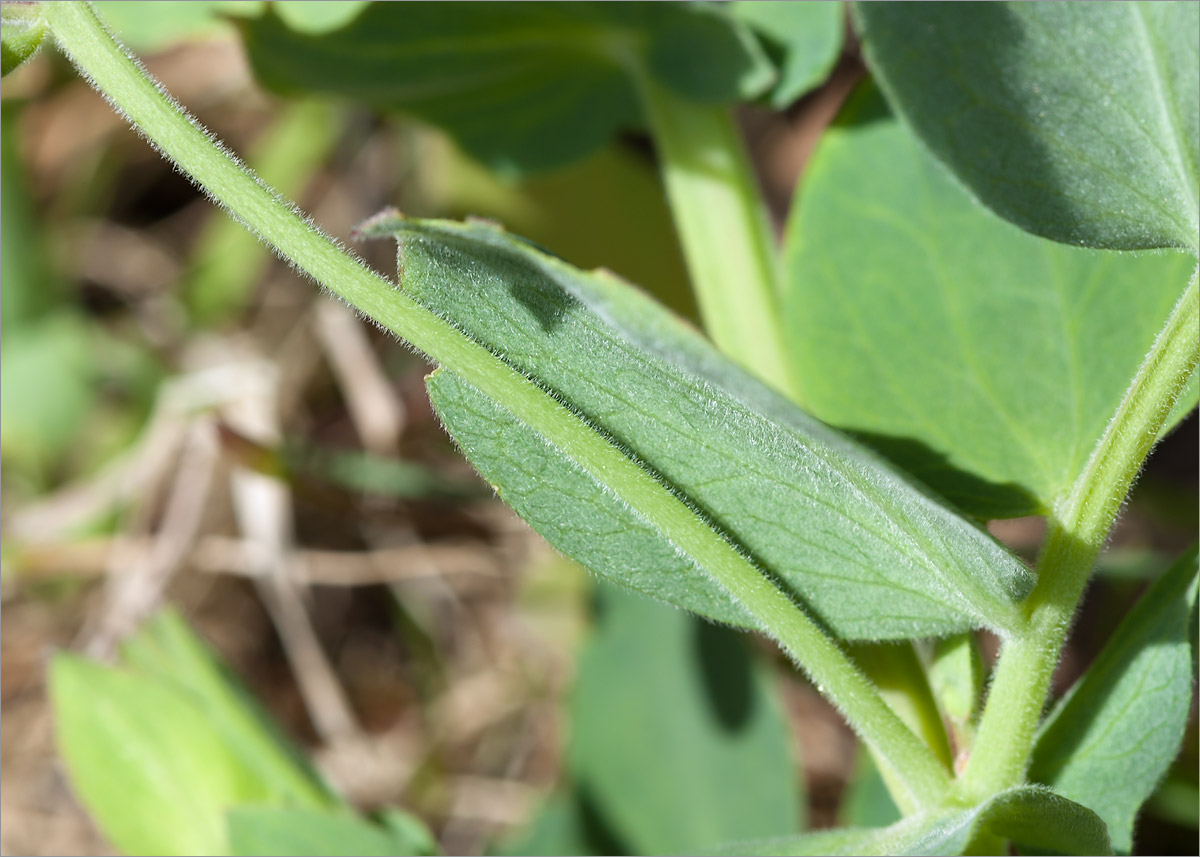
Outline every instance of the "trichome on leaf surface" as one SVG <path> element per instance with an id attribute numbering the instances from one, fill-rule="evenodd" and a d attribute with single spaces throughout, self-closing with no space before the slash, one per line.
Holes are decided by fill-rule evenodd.
<path id="1" fill-rule="evenodd" d="M 554 547 L 610 582 L 720 624 L 767 635 L 839 710 L 870 752 L 901 818 L 890 824 L 805 833 L 769 672 L 751 662 L 733 633 L 677 615 L 638 623 L 646 603 L 611 591 L 581 668 L 569 763 L 576 783 L 523 849 L 812 854 L 1111 853 L 1133 849 L 1137 815 L 1180 749 L 1194 692 L 1197 572 L 1194 546 L 1154 581 L 1080 680 L 1045 713 L 1062 647 L 1118 512 L 1153 445 L 1196 407 L 1200 209 L 1200 6 L 1194 3 L 669 3 L 352 4 L 321 20 L 321 5 L 245 4 L 231 10 L 256 78 L 280 95 L 327 95 L 434 123 L 491 169 L 513 176 L 561 167 L 605 146 L 619 130 L 649 130 L 705 333 L 605 269 L 586 272 L 495 224 L 410 218 L 388 210 L 359 226 L 360 237 L 398 239 L 398 282 L 382 277 L 335 243 L 222 147 L 145 74 L 88 3 L 5 4 L 5 73 L 50 39 L 128 122 L 229 214 L 300 271 L 429 358 L 428 397 L 455 443 L 501 498 Z M 248 705 L 176 618 L 131 641 L 123 674 L 65 655 L 52 667 L 62 750 L 81 798 L 118 848 L 250 853 L 421 853 L 437 847 L 417 820 L 400 812 L 363 820 L 254 715 L 206 717 L 166 663 L 184 656 L 220 712 Z M 90 741 L 89 695 L 110 731 L 142 744 L 169 781 L 180 734 L 127 718 L 125 697 L 168 711 L 234 773 L 206 782 L 197 836 L 179 841 L 146 836 L 95 782 L 109 758 Z M 784 108 L 822 80 L 839 55 L 846 12 L 869 70 L 811 156 L 778 247 L 730 108 L 746 101 Z M 680 801 L 630 799 L 623 786 L 641 776 L 637 754 L 596 749 L 611 717 L 638 717 L 605 698 L 635 661 L 648 672 L 646 728 L 669 761 L 655 792 L 679 789 Z M 723 691 L 711 716 L 741 725 L 738 740 L 712 740 L 684 663 L 694 634 L 701 654 L 736 651 L 745 685 Z M 985 521 L 1029 515 L 1046 518 L 1045 544 L 1032 568 L 987 533 Z M 599 814 L 618 832 L 618 843 L 589 840 L 587 818 Z M 989 677 L 977 646 L 981 629 L 1001 640 Z M 152 798 L 178 814 L 188 791 Z M 674 699 L 694 696 L 696 709 L 671 716 Z"/>

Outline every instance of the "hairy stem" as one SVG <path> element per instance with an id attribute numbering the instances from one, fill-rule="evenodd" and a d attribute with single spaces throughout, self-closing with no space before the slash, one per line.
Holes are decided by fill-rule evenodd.
<path id="1" fill-rule="evenodd" d="M 1028 630 L 1004 644 L 969 763 L 960 786 L 964 795 L 977 801 L 1023 781 L 1032 750 L 1034 735 L 1069 626 L 1097 558 L 1130 487 L 1160 433 L 1171 410 L 1198 364 L 1199 291 L 1195 274 L 1143 362 L 1087 464 L 1051 523 L 1039 565 L 1038 583 L 1025 604 Z"/>
<path id="2" fill-rule="evenodd" d="M 730 358 L 788 396 L 795 396 L 779 318 L 778 299 L 778 256 L 756 179 L 728 108 L 694 104 L 677 96 L 642 73 L 638 73 L 639 90 L 659 151 L 665 188 L 705 328 L 716 345 Z"/>
<path id="3" fill-rule="evenodd" d="M 45 3 L 45 14 L 59 44 L 90 82 L 146 137 L 232 215 L 297 268 L 495 400 L 568 453 L 583 468 L 657 526 L 661 534 L 729 591 L 809 674 L 922 807 L 938 803 L 949 789 L 949 772 L 892 711 L 837 644 L 812 619 L 669 490 L 530 380 L 338 247 L 229 154 L 157 86 L 106 31 L 90 4 L 71 2 Z"/>

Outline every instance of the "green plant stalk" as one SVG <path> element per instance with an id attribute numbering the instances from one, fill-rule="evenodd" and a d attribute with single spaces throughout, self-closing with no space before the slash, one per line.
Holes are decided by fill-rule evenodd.
<path id="1" fill-rule="evenodd" d="M 908 727 L 925 742 L 948 770 L 952 768 L 950 746 L 941 715 L 935 702 L 924 667 L 913 645 L 908 641 L 875 643 L 856 643 L 849 646 L 851 657 L 868 678 L 874 682 L 884 700 Z M 909 815 L 917 810 L 891 770 L 881 765 L 876 758 L 877 766 L 888 790 L 904 815 Z"/>
<path id="2" fill-rule="evenodd" d="M 712 340 L 727 356 L 797 402 L 802 402 L 802 380 L 792 370 L 781 325 L 779 256 L 754 172 L 729 108 L 691 103 L 659 84 L 633 60 L 625 63 L 635 81 L 659 151 L 663 181 L 704 326 Z M 915 672 L 906 669 L 890 676 L 883 693 L 892 708 L 937 752 L 948 744 L 940 717 L 929 718 L 928 685 L 921 667 Z M 885 765 L 879 765 L 886 784 L 897 804 L 907 812 L 908 799 Z M 905 642 L 911 662 L 918 660 L 911 643 Z"/>
<path id="3" fill-rule="evenodd" d="M 610 487 L 741 602 L 839 708 L 854 729 L 894 771 L 919 806 L 937 805 L 949 790 L 949 774 L 933 754 L 890 709 L 873 686 L 816 623 L 670 491 L 526 377 L 338 247 L 223 149 L 140 69 L 104 27 L 90 4 L 63 1 L 44 4 L 47 21 L 59 44 L 93 86 L 166 156 L 189 174 L 219 204 L 297 268 L 490 397 L 568 453 L 588 473 Z"/>
<path id="4" fill-rule="evenodd" d="M 704 326 L 714 343 L 734 361 L 793 399 L 797 397 L 780 323 L 778 255 L 756 179 L 728 108 L 690 103 L 652 80 L 647 73 L 633 72 L 659 153 L 664 184 Z"/>
<path id="5" fill-rule="evenodd" d="M 1197 271 L 1146 357 L 1071 492 L 1056 509 L 1040 559 L 1038 583 L 1025 604 L 1027 629 L 1004 644 L 968 764 L 959 786 L 962 796 L 977 801 L 1023 781 L 1032 750 L 1035 733 L 1070 623 L 1094 566 L 1127 493 L 1197 364 L 1200 322 Z"/>
<path id="6" fill-rule="evenodd" d="M 185 297 L 195 319 L 202 325 L 220 321 L 241 311 L 250 297 L 254 285 L 261 277 L 270 259 L 258 242 L 234 221 L 218 216 L 205 223 L 192 253 L 191 272 L 185 284 Z M 335 141 L 337 124 L 329 106 L 320 102 L 299 102 L 286 105 L 279 117 L 256 144 L 249 161 L 264 182 L 288 197 L 298 196 L 330 151 Z"/>

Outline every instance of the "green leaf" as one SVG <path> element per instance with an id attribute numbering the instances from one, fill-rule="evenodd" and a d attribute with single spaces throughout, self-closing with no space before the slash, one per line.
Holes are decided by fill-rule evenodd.
<path id="1" fill-rule="evenodd" d="M 730 363 L 695 332 L 631 287 L 606 273 L 585 274 L 485 224 L 462 225 L 381 217 L 365 228 L 365 234 L 402 236 L 400 262 L 405 290 L 567 403 L 618 450 L 640 463 L 842 637 L 865 639 L 940 634 L 985 624 L 1004 630 L 1013 620 L 1014 603 L 1028 591 L 1032 575 L 990 537 L 923 494 L 861 448 L 821 425 Z M 578 465 L 570 448 L 563 448 L 451 373 L 439 370 L 429 381 L 430 394 L 449 430 L 481 473 L 524 518 L 565 554 L 630 588 L 718 620 L 746 626 L 750 620 L 689 556 L 680 554 L 662 529 Z"/>
<path id="2" fill-rule="evenodd" d="M 227 851 L 224 823 L 225 809 L 238 803 L 267 802 L 276 797 L 275 789 L 240 761 L 208 719 L 207 713 L 176 687 L 156 679 L 104 667 L 74 655 L 56 655 L 50 667 L 50 694 L 55 714 L 57 744 L 76 794 L 100 829 L 117 849 L 128 854 L 213 854 Z"/>
<path id="3" fill-rule="evenodd" d="M 39 3 L 7 2 L 0 6 L 0 76 L 7 75 L 34 54 L 40 46 L 47 30 Z"/>
<path id="4" fill-rule="evenodd" d="M 188 698 L 234 755 L 283 801 L 314 807 L 333 807 L 341 804 L 305 757 L 284 735 L 280 729 L 226 665 L 220 661 L 174 610 L 167 609 L 157 614 L 122 645 L 121 654 L 128 668 L 146 677 L 167 684 Z"/>
<path id="5" fill-rule="evenodd" d="M 757 855 L 961 855 L 971 843 L 983 837 L 1008 839 L 1042 853 L 1075 854 L 1112 854 L 1112 848 L 1104 823 L 1095 813 L 1042 787 L 1021 786 L 1002 793 L 984 803 L 970 809 L 911 816 L 887 828 L 830 830 L 794 837 L 731 846 L 716 853 Z"/>
<path id="6" fill-rule="evenodd" d="M 398 826 L 384 827 L 368 822 L 347 811 L 338 811 L 269 807 L 248 807 L 238 806 L 229 811 L 227 816 L 230 851 L 236 857 L 257 857 L 261 855 L 278 855 L 282 857 L 314 857 L 320 855 L 364 855 L 373 856 L 429 854 L 430 836 L 416 819 L 405 815 L 412 826 L 412 833 L 406 835 Z"/>
<path id="7" fill-rule="evenodd" d="M 839 809 L 839 820 L 846 826 L 852 828 L 868 828 L 888 826 L 899 820 L 901 814 L 889 792 L 885 782 L 869 751 L 860 743 L 853 775 L 843 795 Z"/>
<path id="8" fill-rule="evenodd" d="M 700 853 L 714 842 L 799 831 L 802 799 L 788 730 L 774 684 L 763 664 L 752 659 L 743 638 L 731 631 L 611 587 L 600 586 L 597 592 L 597 626 L 579 659 L 571 712 L 570 767 L 581 786 L 635 854 Z"/>
<path id="9" fill-rule="evenodd" d="M 0 346 L 0 441 L 5 459 L 12 458 L 37 470 L 48 471 L 68 452 L 96 399 L 97 391 L 94 383 L 97 373 L 95 357 L 90 348 L 94 341 L 87 324 L 71 313 L 58 311 L 35 323 L 10 330 Z"/>
<path id="10" fill-rule="evenodd" d="M 527 825 L 515 835 L 502 842 L 496 853 L 504 855 L 610 855 L 635 853 L 631 847 L 619 841 L 599 812 L 590 796 L 575 787 L 569 786 L 548 798 Z"/>
<path id="11" fill-rule="evenodd" d="M 982 202 L 1024 229 L 1065 243 L 1120 249 L 1176 247 L 1197 253 L 1199 238 L 1197 157 L 1200 146 L 1200 6 L 1193 2 L 935 3 L 874 2 L 857 4 L 855 11 L 867 61 L 900 114 Z"/>
<path id="12" fill-rule="evenodd" d="M 812 0 L 808 2 L 776 2 L 772 0 L 741 0 L 729 6 L 733 16 L 746 24 L 771 45 L 779 47 L 783 54 L 778 81 L 770 92 L 769 101 L 774 108 L 785 108 L 825 80 L 836 63 L 841 52 L 843 39 L 843 4 L 832 0 Z"/>
<path id="13" fill-rule="evenodd" d="M 124 666 L 116 670 L 67 653 L 55 657 L 50 670 L 50 694 L 55 715 L 57 742 L 76 794 L 115 848 L 128 853 L 226 853 L 225 810 L 237 804 L 285 804 L 319 811 L 345 807 L 217 659 L 176 614 L 169 611 L 155 617 L 121 647 Z"/>
<path id="14" fill-rule="evenodd" d="M 299 0 L 276 0 L 270 6 L 293 31 L 309 34 L 318 34 L 342 28 L 346 26 L 368 6 L 367 0 Z"/>
<path id="15" fill-rule="evenodd" d="M 467 151 L 496 170 L 518 172 L 562 166 L 603 146 L 617 131 L 641 124 L 634 77 L 646 73 L 686 99 L 723 104 L 757 95 L 773 81 L 774 71 L 751 34 L 719 8 L 703 4 L 649 3 L 520 3 L 463 5 L 450 15 L 440 3 L 372 3 L 348 27 L 318 36 L 296 32 L 270 12 L 241 26 L 255 75 L 269 88 L 285 93 L 308 92 L 343 96 L 375 108 L 405 112 L 447 129 Z"/>
<path id="16" fill-rule="evenodd" d="M 264 3 L 259 0 L 190 0 L 186 3 L 178 3 L 171 0 L 99 0 L 94 4 L 105 23 L 120 36 L 122 42 L 135 51 L 142 53 L 161 51 L 180 41 L 202 38 L 229 31 L 228 16 L 247 16 L 261 13 Z"/>
<path id="17" fill-rule="evenodd" d="M 1029 777 L 1094 810 L 1107 822 L 1117 850 L 1130 852 L 1135 815 L 1163 776 L 1178 751 L 1188 719 L 1195 675 L 1189 641 L 1189 622 L 1195 611 L 1198 576 L 1197 549 L 1193 547 L 1156 581 L 1127 616 L 1088 671 L 1056 707 L 1040 730 Z"/>
<path id="18" fill-rule="evenodd" d="M 0 105 L 0 175 L 4 176 L 0 188 L 0 281 L 4 284 L 0 292 L 0 324 L 8 336 L 15 333 L 26 324 L 64 304 L 62 283 L 50 264 L 51 256 L 46 245 L 47 230 L 38 217 L 30 192 L 28 177 L 20 151 L 20 141 L 24 115 L 20 104 L 11 98 Z M 9 4 L 4 4 L 0 10 L 9 10 Z"/>
<path id="19" fill-rule="evenodd" d="M 785 325 L 804 404 L 816 416 L 859 437 L 966 512 L 985 518 L 1043 514 L 1074 483 L 1195 265 L 1184 253 L 1128 255 L 1066 247 L 1022 232 L 977 206 L 887 110 L 878 94 L 869 88 L 856 94 L 818 148 L 799 193 L 786 237 Z"/>

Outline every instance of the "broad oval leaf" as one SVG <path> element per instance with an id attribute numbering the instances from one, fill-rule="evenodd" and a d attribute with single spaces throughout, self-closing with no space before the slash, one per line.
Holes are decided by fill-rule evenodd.
<path id="1" fill-rule="evenodd" d="M 854 7 L 867 60 L 894 105 L 938 157 L 946 163 L 986 205 L 1029 231 L 1066 243 L 1117 249 L 1177 247 L 1196 253 L 1200 250 L 1198 167 L 1200 133 L 1200 5 L 1193 2 L 1108 2 L 862 3 Z"/>
<path id="2" fill-rule="evenodd" d="M 440 3 L 372 3 L 345 28 L 317 36 L 296 32 L 271 12 L 241 25 L 248 54 L 257 78 L 275 91 L 337 94 L 380 109 L 404 111 L 447 129 L 471 155 L 500 171 L 521 172 L 563 165 L 601 147 L 620 129 L 641 125 L 635 76 L 646 73 L 685 99 L 723 104 L 757 95 L 773 82 L 775 71 L 750 32 L 718 7 L 697 3 L 472 3 L 456 7 L 453 15 Z"/>
<path id="3" fill-rule="evenodd" d="M 973 808 L 910 816 L 886 828 L 829 830 L 794 837 L 738 844 L 716 852 L 733 855 L 927 855 L 937 857 L 962 854 L 980 835 L 1008 839 L 1037 853 L 1088 855 L 1113 854 L 1105 823 L 1091 810 L 1038 786 L 1022 786 L 1008 790 Z"/>
<path id="4" fill-rule="evenodd" d="M 1053 787 L 1056 791 L 1095 810 L 1107 823 L 1116 849 L 1123 854 L 1131 851 L 1134 820 L 1143 802 L 1150 796 L 1177 754 L 1187 723 L 1195 677 L 1188 627 L 1196 611 L 1198 577 L 1197 549 L 1193 547 L 1157 580 L 1128 615 L 1083 677 L 1052 711 L 1038 734 L 1029 777 Z"/>
<path id="5" fill-rule="evenodd" d="M 921 147 L 902 124 L 889 116 L 880 96 L 869 87 L 857 92 L 818 148 L 796 200 L 786 236 L 783 307 L 789 347 L 805 406 L 820 418 L 861 438 L 965 511 L 984 519 L 1046 513 L 1080 473 L 1196 263 L 1183 253 L 1130 255 L 1068 247 L 1024 233 L 978 206 Z M 1189 402 L 1174 414 L 1179 419 L 1195 406 L 1194 386 Z"/>
<path id="6" fill-rule="evenodd" d="M 1027 569 L 986 534 L 929 497 L 862 448 L 815 421 L 721 356 L 704 339 L 652 301 L 609 274 L 586 274 L 490 226 L 408 221 L 383 215 L 365 228 L 366 234 L 401 236 L 400 267 L 404 290 L 562 400 L 614 447 L 645 468 L 835 632 L 845 638 L 872 639 L 931 635 L 985 625 L 1006 632 L 1016 621 L 1014 606 L 1033 582 Z M 750 626 L 749 616 L 687 555 L 679 553 L 660 528 L 573 459 L 572 454 L 453 374 L 440 370 L 429 381 L 431 395 L 448 428 L 480 472 L 522 516 L 564 553 L 629 587 L 724 622 Z"/>
<path id="7" fill-rule="evenodd" d="M 611 587 L 597 588 L 597 625 L 579 658 L 571 705 L 570 770 L 580 786 L 625 844 L 638 854 L 701 853 L 717 842 L 800 831 L 802 801 L 790 735 L 770 671 L 753 658 L 742 635 Z"/>

